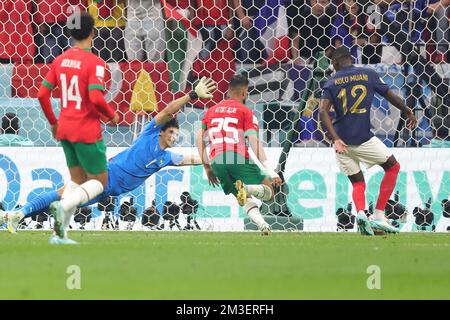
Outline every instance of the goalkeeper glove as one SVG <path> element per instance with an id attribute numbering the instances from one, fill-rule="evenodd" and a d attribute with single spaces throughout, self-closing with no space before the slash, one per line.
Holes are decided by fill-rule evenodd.
<path id="1" fill-rule="evenodd" d="M 195 93 L 197 97 L 202 98 L 209 98 L 209 99 L 213 98 L 212 92 L 214 92 L 216 88 L 216 86 L 215 82 L 211 79 L 204 77 L 202 77 L 198 84 L 196 86 L 194 90 Z M 191 94 L 191 98 L 193 98 L 192 96 Z"/>

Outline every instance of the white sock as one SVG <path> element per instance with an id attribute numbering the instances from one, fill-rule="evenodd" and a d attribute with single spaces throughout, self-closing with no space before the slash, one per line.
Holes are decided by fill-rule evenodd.
<path id="1" fill-rule="evenodd" d="M 257 205 L 252 199 L 248 199 L 245 205 L 244 204 L 244 209 L 247 214 L 249 217 L 258 227 L 260 229 L 267 224 L 264 219 L 260 212 L 260 211 Z"/>
<path id="2" fill-rule="evenodd" d="M 63 193 L 60 200 L 64 199 L 70 195 L 79 185 L 72 181 L 69 181 L 66 185 Z M 77 207 L 72 207 L 74 208 L 70 208 L 63 213 L 65 214 L 64 221 L 64 225 L 66 232 L 71 220 L 71 218 L 75 212 Z"/>
<path id="3" fill-rule="evenodd" d="M 262 184 L 260 185 L 244 185 L 244 187 L 250 195 L 254 196 L 259 199 L 265 201 L 269 201 L 272 197 L 272 190 L 269 186 Z"/>
<path id="4" fill-rule="evenodd" d="M 384 211 L 377 209 L 374 210 L 373 218 L 378 220 L 379 219 L 383 219 L 385 218 L 385 214 Z"/>
<path id="5" fill-rule="evenodd" d="M 88 181 L 77 187 L 69 194 L 63 199 L 61 200 L 61 204 L 65 212 L 78 206 L 91 200 L 102 193 L 104 189 L 102 184 L 97 180 L 92 179 Z"/>

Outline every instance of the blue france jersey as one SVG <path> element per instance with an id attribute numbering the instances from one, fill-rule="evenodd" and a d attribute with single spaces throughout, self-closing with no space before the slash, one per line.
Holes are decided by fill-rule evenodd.
<path id="1" fill-rule="evenodd" d="M 143 132 L 134 142 L 130 147 L 118 154 L 109 161 L 108 166 L 109 182 L 111 191 L 110 195 L 116 195 L 130 191 L 136 188 L 144 183 L 146 179 L 166 166 L 179 165 L 183 159 L 182 155 L 161 149 L 158 141 L 161 125 L 156 126 L 154 119 L 146 125 Z"/>
<path id="2" fill-rule="evenodd" d="M 331 101 L 335 110 L 336 118 L 333 124 L 336 131 L 340 138 L 348 145 L 359 145 L 369 140 L 374 135 L 371 131 L 370 110 L 375 93 L 385 96 L 389 88 L 380 78 L 374 69 L 351 66 L 343 69 L 335 73 L 326 83 L 323 88 L 322 99 L 327 99 Z"/>

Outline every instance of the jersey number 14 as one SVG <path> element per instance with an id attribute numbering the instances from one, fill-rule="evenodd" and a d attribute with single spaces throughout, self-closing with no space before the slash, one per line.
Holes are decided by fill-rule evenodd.
<path id="1" fill-rule="evenodd" d="M 81 107 L 81 101 L 82 101 L 79 88 L 78 77 L 77 75 L 72 76 L 70 80 L 69 86 L 67 86 L 67 78 L 66 74 L 62 73 L 60 75 L 61 88 L 62 106 L 63 108 L 67 108 L 68 102 L 71 101 L 76 102 L 75 109 L 79 110 Z"/>

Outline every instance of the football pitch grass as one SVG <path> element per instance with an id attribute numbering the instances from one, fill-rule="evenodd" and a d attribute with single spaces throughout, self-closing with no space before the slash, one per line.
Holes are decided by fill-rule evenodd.
<path id="1" fill-rule="evenodd" d="M 21 232 L 15 235 L 0 231 L 0 299 L 392 299 L 450 299 L 450 234 L 408 233 L 383 237 L 363 237 L 355 233 L 275 233 L 268 238 L 252 232 L 230 233 L 183 232 L 71 232 L 71 237 L 81 243 L 76 246 L 56 246 L 47 244 L 50 232 Z M 368 278 L 375 275 L 367 272 L 369 265 L 380 269 L 381 289 L 368 290 L 367 285 Z M 66 282 L 73 283 L 73 274 L 67 274 L 68 266 L 79 266 L 81 289 L 69 290 Z"/>

